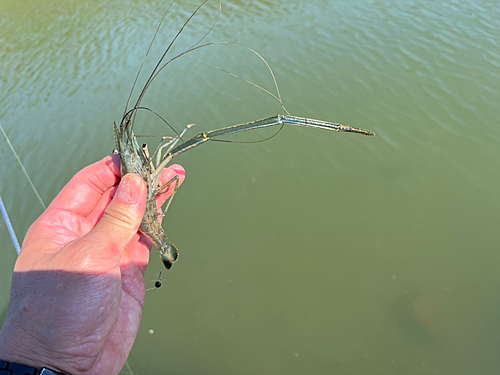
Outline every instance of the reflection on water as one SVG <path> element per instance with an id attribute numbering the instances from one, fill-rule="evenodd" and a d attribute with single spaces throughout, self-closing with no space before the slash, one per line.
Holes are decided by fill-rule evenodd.
<path id="1" fill-rule="evenodd" d="M 296 3 L 257 1 L 223 1 L 223 13 L 207 41 L 235 41 L 257 50 L 273 66 L 285 106 L 293 115 L 317 118 L 375 130 L 376 139 L 290 127 L 268 142 L 248 145 L 211 143 L 183 155 L 177 161 L 185 166 L 188 178 L 171 206 L 164 228 L 182 253 L 176 268 L 162 277 L 162 288 L 149 291 L 142 327 L 129 362 L 135 374 L 174 373 L 216 373 L 461 374 L 498 372 L 498 339 L 500 335 L 498 256 L 499 232 L 498 159 L 500 82 L 500 7 L 495 3 L 472 1 L 313 1 Z M 111 124 L 120 119 L 131 85 L 166 4 L 159 1 L 4 1 L 0 5 L 1 121 L 45 202 L 49 202 L 78 169 L 110 153 L 114 149 Z M 246 83 L 188 57 L 174 61 L 158 78 L 147 93 L 144 104 L 163 115 L 177 130 L 194 122 L 198 132 L 275 115 L 283 111 L 275 100 Z M 3 140 L 0 190 L 19 236 L 42 211 Z M 271 90 L 274 85 L 264 64 L 248 51 L 237 47 L 219 46 L 200 50 L 195 56 Z M 198 2 L 189 0 L 172 8 L 147 61 L 139 85 L 143 83 L 166 46 Z M 186 29 L 172 51 L 178 53 L 196 43 L 217 18 L 218 4 L 212 0 Z M 2 281 L 2 309 L 7 303 L 10 274 L 15 257 L 6 228 L 0 228 L 4 246 Z M 152 114 L 140 115 L 137 133 L 163 135 L 169 131 Z M 154 251 L 148 278 L 152 288 L 162 266 Z M 236 140 L 261 139 L 267 133 L 243 135 Z"/>

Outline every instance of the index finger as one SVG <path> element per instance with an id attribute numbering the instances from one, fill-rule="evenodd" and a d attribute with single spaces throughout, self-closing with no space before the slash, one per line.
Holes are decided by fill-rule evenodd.
<path id="1" fill-rule="evenodd" d="M 119 182 L 121 177 L 120 160 L 118 155 L 111 155 L 83 169 L 74 176 L 66 185 L 51 203 L 47 209 L 60 209 L 72 212 L 85 217 L 90 214 L 104 193 Z"/>

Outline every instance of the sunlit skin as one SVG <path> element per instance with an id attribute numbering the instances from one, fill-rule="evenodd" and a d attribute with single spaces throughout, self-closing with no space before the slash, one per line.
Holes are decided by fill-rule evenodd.
<path id="1" fill-rule="evenodd" d="M 9 311 L 0 335 L 0 360 L 20 363 L 39 368 L 46 367 L 71 374 L 118 374 L 127 359 L 138 331 L 145 299 L 144 273 L 147 267 L 152 241 L 137 232 L 146 206 L 146 185 L 140 176 L 131 174 L 121 177 L 119 156 L 110 156 L 80 171 L 63 189 L 46 210 L 31 226 L 26 236 L 14 270 Z M 178 174 L 182 183 L 185 176 L 185 170 L 177 164 L 163 170 L 161 182 L 165 183 Z M 168 192 L 156 198 L 160 206 L 169 196 Z"/>

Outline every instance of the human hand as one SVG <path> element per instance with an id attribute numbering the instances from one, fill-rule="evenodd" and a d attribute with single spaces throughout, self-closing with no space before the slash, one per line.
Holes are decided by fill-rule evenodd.
<path id="1" fill-rule="evenodd" d="M 40 368 L 45 367 L 71 374 L 118 374 L 127 359 L 138 331 L 145 299 L 144 277 L 152 243 L 147 237 L 137 232 L 146 207 L 146 185 L 140 176 L 131 174 L 121 177 L 119 156 L 109 156 L 77 173 L 29 229 L 14 269 L 9 310 L 0 335 L 0 359 Z M 185 176 L 184 168 L 175 164 L 162 172 L 162 184 L 178 174 L 182 183 Z M 163 204 L 170 194 L 166 193 L 157 198 L 159 207 Z"/>

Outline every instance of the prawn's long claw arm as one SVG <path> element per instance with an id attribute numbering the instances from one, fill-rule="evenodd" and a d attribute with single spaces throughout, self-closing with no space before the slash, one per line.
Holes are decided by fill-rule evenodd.
<path id="1" fill-rule="evenodd" d="M 267 118 L 247 123 L 232 126 L 198 134 L 182 144 L 173 149 L 166 155 L 165 160 L 168 158 L 168 162 L 175 157 L 214 138 L 223 136 L 239 132 L 268 127 L 287 124 L 315 128 L 337 131 L 338 132 L 347 132 L 360 134 L 370 136 L 375 136 L 374 132 L 362 129 L 324 121 L 287 115 L 279 115 Z"/>

